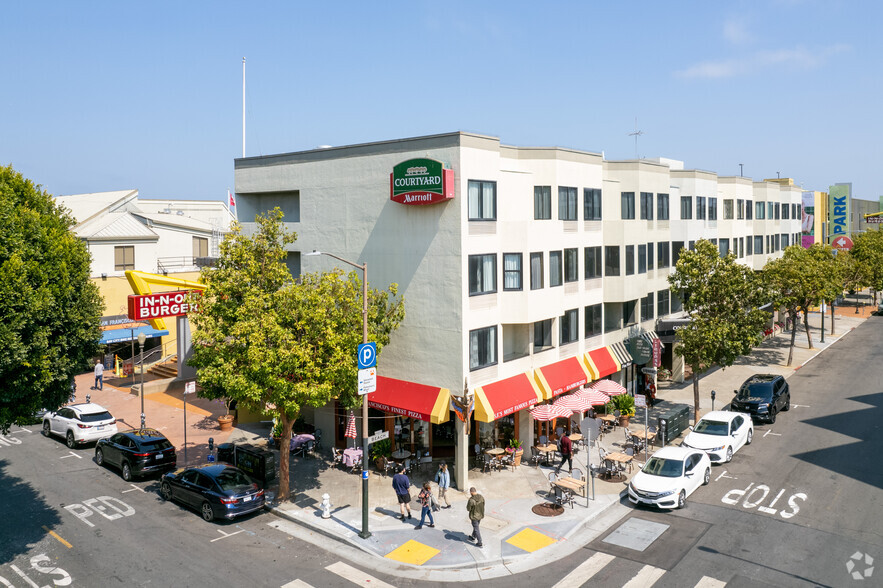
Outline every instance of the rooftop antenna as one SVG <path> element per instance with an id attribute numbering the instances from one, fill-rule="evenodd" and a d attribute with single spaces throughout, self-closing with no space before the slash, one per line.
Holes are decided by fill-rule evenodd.
<path id="1" fill-rule="evenodd" d="M 245 158 L 246 142 L 246 121 L 245 119 L 246 113 L 245 78 L 245 71 L 246 59 L 244 56 L 242 59 L 242 157 Z"/>
<path id="2" fill-rule="evenodd" d="M 740 177 L 744 177 L 743 174 L 743 164 L 741 163 L 739 163 L 740 171 Z"/>
<path id="3" fill-rule="evenodd" d="M 630 136 L 634 136 L 635 140 L 635 159 L 638 159 L 638 137 L 644 134 L 643 131 L 637 129 L 637 118 L 635 118 L 635 131 L 627 135 Z"/>

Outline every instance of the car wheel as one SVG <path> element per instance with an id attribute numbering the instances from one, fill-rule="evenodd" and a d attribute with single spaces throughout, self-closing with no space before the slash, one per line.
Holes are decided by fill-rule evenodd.
<path id="1" fill-rule="evenodd" d="M 121 471 L 123 479 L 128 482 L 132 480 L 132 475 L 131 468 L 128 462 L 124 461 L 122 465 Z"/>
<path id="2" fill-rule="evenodd" d="M 733 452 L 732 447 L 728 447 L 726 452 L 725 461 L 727 463 L 728 463 L 732 460 Z"/>
<path id="3" fill-rule="evenodd" d="M 210 503 L 206 501 L 202 503 L 201 512 L 202 516 L 205 521 L 210 522 L 214 520 L 214 513 Z"/>
<path id="4" fill-rule="evenodd" d="M 43 423 L 42 430 L 42 434 L 47 437 L 49 437 L 51 433 L 51 429 L 49 421 L 44 421 Z"/>
<path id="5" fill-rule="evenodd" d="M 771 410 L 769 418 L 769 423 L 773 425 L 776 421 L 777 410 Z"/>
<path id="6" fill-rule="evenodd" d="M 790 403 L 791 405 L 790 399 L 790 395 L 789 395 L 782 409 L 782 411 L 786 411 L 790 410 Z"/>
<path id="7" fill-rule="evenodd" d="M 72 449 L 76 447 L 76 442 L 72 431 L 68 431 L 66 437 L 66 443 L 68 447 Z"/>
<path id="8" fill-rule="evenodd" d="M 102 449 L 98 448 L 96 451 L 95 458 L 97 465 L 102 466 L 104 461 L 103 457 L 103 453 Z"/>
<path id="9" fill-rule="evenodd" d="M 163 500 L 167 501 L 171 501 L 172 497 L 172 493 L 170 485 L 168 482 L 162 482 L 160 489 L 160 493 Z"/>
<path id="10" fill-rule="evenodd" d="M 750 445 L 752 443 L 753 437 L 753 430 L 749 430 L 747 434 L 746 443 L 746 445 Z"/>
<path id="11" fill-rule="evenodd" d="M 681 491 L 678 497 L 678 501 L 677 508 L 681 509 L 685 508 L 686 504 L 686 495 L 685 490 L 681 490 Z"/>

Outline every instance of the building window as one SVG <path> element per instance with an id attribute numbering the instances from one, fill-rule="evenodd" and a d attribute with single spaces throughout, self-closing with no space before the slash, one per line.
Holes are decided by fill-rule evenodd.
<path id="1" fill-rule="evenodd" d="M 562 286 L 562 255 L 561 251 L 552 251 L 549 253 L 550 265 L 550 287 Z"/>
<path id="2" fill-rule="evenodd" d="M 681 219 L 692 219 L 692 196 L 681 196 Z"/>
<path id="3" fill-rule="evenodd" d="M 718 199 L 715 197 L 709 197 L 708 202 L 708 220 L 717 220 L 718 216 Z"/>
<path id="4" fill-rule="evenodd" d="M 647 264 L 648 270 L 654 269 L 654 243 L 647 243 Z"/>
<path id="5" fill-rule="evenodd" d="M 577 221 L 577 188 L 573 187 L 558 187 L 558 220 L 564 220 Z"/>
<path id="6" fill-rule="evenodd" d="M 774 252 L 777 252 L 781 250 L 780 245 L 780 236 L 781 235 L 777 234 L 773 236 L 774 242 Z"/>
<path id="7" fill-rule="evenodd" d="M 670 294 L 669 290 L 661 290 L 657 292 L 657 312 L 660 317 L 664 316 L 669 314 Z"/>
<path id="8" fill-rule="evenodd" d="M 763 236 L 756 235 L 754 238 L 754 248 L 755 254 L 763 254 L 764 249 L 764 245 Z"/>
<path id="9" fill-rule="evenodd" d="M 496 182 L 470 180 L 468 183 L 468 208 L 469 220 L 496 220 Z"/>
<path id="10" fill-rule="evenodd" d="M 669 194 L 665 193 L 657 193 L 657 216 L 658 220 L 669 220 L 670 214 Z"/>
<path id="11" fill-rule="evenodd" d="M 695 249 L 695 241 L 691 240 L 688 244 L 688 248 L 690 251 L 694 251 Z"/>
<path id="12" fill-rule="evenodd" d="M 657 267 L 661 269 L 669 267 L 670 258 L 669 255 L 669 242 L 659 242 L 657 245 Z"/>
<path id="13" fill-rule="evenodd" d="M 114 249 L 115 271 L 135 270 L 134 261 L 134 246 L 115 246 Z"/>
<path id="14" fill-rule="evenodd" d="M 635 196 L 634 192 L 621 192 L 621 218 L 625 220 L 628 219 L 635 219 Z"/>
<path id="15" fill-rule="evenodd" d="M 763 202 L 755 202 L 755 218 L 758 220 L 763 220 L 765 217 L 765 207 Z"/>
<path id="16" fill-rule="evenodd" d="M 548 320 L 539 321 L 534 323 L 534 351 L 536 352 L 548 349 L 552 347 L 551 333 L 552 327 L 552 319 L 546 319 Z"/>
<path id="17" fill-rule="evenodd" d="M 729 238 L 720 238 L 718 243 L 720 255 L 720 257 L 725 258 L 729 253 Z"/>
<path id="18" fill-rule="evenodd" d="M 723 216 L 724 220 L 732 220 L 734 217 L 734 203 L 733 199 L 723 199 Z"/>
<path id="19" fill-rule="evenodd" d="M 676 293 L 672 293 L 670 298 L 671 308 L 671 313 L 673 314 L 679 312 L 683 310 L 683 302 L 680 298 Z"/>
<path id="20" fill-rule="evenodd" d="M 521 253 L 503 253 L 504 271 L 504 290 L 514 291 L 518 291 L 522 290 L 522 265 L 523 257 Z"/>
<path id="21" fill-rule="evenodd" d="M 474 370 L 497 364 L 497 327 L 494 326 L 470 331 L 470 370 Z"/>
<path id="22" fill-rule="evenodd" d="M 584 337 L 587 338 L 602 334 L 602 304 L 597 304 L 595 305 L 585 307 L 584 328 Z"/>
<path id="23" fill-rule="evenodd" d="M 802 205 L 797 203 L 796 208 L 796 212 L 793 216 L 793 218 L 797 219 L 801 218 L 801 211 Z"/>
<path id="24" fill-rule="evenodd" d="M 551 219 L 551 186 L 534 186 L 534 216 L 535 220 L 546 220 Z"/>
<path id="25" fill-rule="evenodd" d="M 745 208 L 745 201 L 742 199 L 737 199 L 736 204 L 736 214 L 738 220 L 744 220 Z"/>
<path id="26" fill-rule="evenodd" d="M 635 271 L 634 245 L 625 245 L 625 275 L 633 275 Z"/>
<path id="27" fill-rule="evenodd" d="M 741 258 L 745 256 L 745 250 L 744 245 L 745 240 L 744 237 L 740 237 L 738 241 L 739 243 L 739 257 Z"/>
<path id="28" fill-rule="evenodd" d="M 751 236 L 746 237 L 746 254 L 748 255 L 752 255 L 753 253 L 753 240 Z"/>
<path id="29" fill-rule="evenodd" d="M 584 253 L 585 257 L 584 262 L 585 279 L 602 278 L 601 251 L 601 246 L 596 247 L 588 247 L 584 248 Z"/>
<path id="30" fill-rule="evenodd" d="M 564 282 L 574 282 L 578 280 L 578 249 L 574 248 L 564 249 Z"/>
<path id="31" fill-rule="evenodd" d="M 574 342 L 578 340 L 578 309 L 574 309 L 565 311 L 564 315 L 559 319 L 560 323 L 560 345 L 562 345 Z"/>
<path id="32" fill-rule="evenodd" d="M 638 274 L 647 273 L 647 246 L 644 244 L 640 244 L 638 247 Z"/>
<path id="33" fill-rule="evenodd" d="M 753 218 L 753 208 L 752 201 L 750 200 L 746 200 L 745 212 L 746 214 L 746 220 L 752 220 Z"/>
<path id="34" fill-rule="evenodd" d="M 640 219 L 653 220 L 653 193 L 649 192 L 640 192 Z"/>
<path id="35" fill-rule="evenodd" d="M 194 258 L 207 257 L 208 255 L 208 238 L 200 237 L 192 237 L 193 255 Z"/>
<path id="36" fill-rule="evenodd" d="M 584 191 L 584 220 L 602 220 L 601 194 L 601 190 L 586 188 Z"/>
<path id="37" fill-rule="evenodd" d="M 641 299 L 641 305 L 640 309 L 641 317 L 641 321 L 646 321 L 650 320 L 654 318 L 654 294 L 651 292 Z"/>
<path id="38" fill-rule="evenodd" d="M 706 220 L 706 197 L 696 196 L 696 220 Z"/>
<path id="39" fill-rule="evenodd" d="M 469 296 L 493 293 L 497 291 L 496 284 L 496 254 L 485 254 L 481 255 L 471 255 L 468 257 L 469 271 Z"/>
<path id="40" fill-rule="evenodd" d="M 543 252 L 535 252 L 530 254 L 531 287 L 531 290 L 542 289 L 544 286 Z"/>
<path id="41" fill-rule="evenodd" d="M 620 276 L 620 251 L 618 246 L 605 246 L 605 276 Z"/>
<path id="42" fill-rule="evenodd" d="M 623 317 L 626 326 L 634 325 L 638 323 L 637 311 L 638 307 L 637 300 L 631 300 L 623 303 Z"/>
<path id="43" fill-rule="evenodd" d="M 772 220 L 776 218 L 775 213 L 775 207 L 774 203 L 768 201 L 767 206 L 767 219 Z"/>
<path id="44" fill-rule="evenodd" d="M 788 203 L 782 203 L 781 208 L 781 218 L 784 220 L 789 220 L 789 207 Z"/>
<path id="45" fill-rule="evenodd" d="M 671 256 L 672 258 L 671 263 L 672 267 L 676 266 L 680 256 L 681 251 L 684 247 L 685 243 L 683 242 L 672 242 L 672 247 Z"/>

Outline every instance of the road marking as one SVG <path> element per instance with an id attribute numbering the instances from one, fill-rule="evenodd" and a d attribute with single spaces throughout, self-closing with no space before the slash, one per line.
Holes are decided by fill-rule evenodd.
<path id="1" fill-rule="evenodd" d="M 119 499 L 108 496 L 102 496 L 85 500 L 80 503 L 76 503 L 64 506 L 66 510 L 78 518 L 90 527 L 96 526 L 87 518 L 97 513 L 109 520 L 116 520 L 125 517 L 131 516 L 135 514 L 136 510 Z"/>
<path id="2" fill-rule="evenodd" d="M 27 429 L 21 428 L 16 431 L 12 432 L 10 432 L 10 434 L 14 434 L 22 432 L 30 433 L 33 432 Z"/>
<path id="3" fill-rule="evenodd" d="M 782 436 L 782 434 L 772 432 L 772 430 L 768 430 L 764 433 L 763 437 L 766 437 L 767 435 Z"/>
<path id="4" fill-rule="evenodd" d="M 7 446 L 14 445 L 22 445 L 22 440 L 12 437 L 0 435 L 0 444 Z"/>
<path id="5" fill-rule="evenodd" d="M 79 459 L 83 459 L 81 458 L 83 457 L 77 454 L 72 451 L 67 455 L 61 456 L 60 459 L 63 459 L 71 457 L 71 456 L 76 457 Z"/>
<path id="6" fill-rule="evenodd" d="M 143 494 L 146 491 L 139 487 L 134 484 L 130 484 L 131 487 L 132 485 L 132 489 L 127 490 L 120 492 L 122 493 L 126 493 L 131 492 L 137 490 L 141 491 Z"/>
<path id="7" fill-rule="evenodd" d="M 735 479 L 739 479 L 733 476 L 726 476 L 727 470 L 723 470 L 723 471 L 714 481 L 718 481 L 722 478 Z"/>
<path id="8" fill-rule="evenodd" d="M 561 580 L 555 584 L 553 588 L 577 588 L 581 586 L 614 559 L 614 556 L 604 553 L 598 552 L 574 569 L 566 576 Z"/>
<path id="9" fill-rule="evenodd" d="M 292 581 L 285 584 L 280 588 L 314 588 L 313 586 L 299 579 L 296 579 Z"/>
<path id="10" fill-rule="evenodd" d="M 378 588 L 395 588 L 393 586 L 342 562 L 337 562 L 326 567 L 327 570 L 353 583 L 365 586 L 370 586 Z"/>
<path id="11" fill-rule="evenodd" d="M 49 534 L 68 548 L 72 548 L 72 544 L 71 544 L 55 532 L 51 530 L 45 525 L 41 527 L 49 533 Z"/>
<path id="12" fill-rule="evenodd" d="M 727 583 L 707 576 L 703 576 L 695 586 L 694 588 L 724 588 Z"/>
<path id="13" fill-rule="evenodd" d="M 241 530 L 231 533 L 226 533 L 222 530 L 218 529 L 218 532 L 222 534 L 222 537 L 219 537 L 209 541 L 213 542 L 224 539 L 237 534 L 243 532 L 243 530 Z"/>
<path id="14" fill-rule="evenodd" d="M 649 588 L 658 581 L 667 570 L 648 565 L 645 565 L 630 581 L 623 586 L 623 588 Z"/>
<path id="15" fill-rule="evenodd" d="M 799 407 L 804 407 L 809 408 L 810 406 L 810 405 L 792 404 L 791 405 L 792 408 Z"/>

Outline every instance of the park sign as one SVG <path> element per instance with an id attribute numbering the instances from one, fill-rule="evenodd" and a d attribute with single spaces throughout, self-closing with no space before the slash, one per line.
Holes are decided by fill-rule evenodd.
<path id="1" fill-rule="evenodd" d="M 198 295 L 202 293 L 198 291 L 182 290 L 183 291 L 168 292 L 144 295 L 128 295 L 128 317 L 133 320 L 144 320 L 187 315 L 191 311 L 197 310 L 195 305 L 188 302 L 188 296 L 192 293 Z"/>
<path id="2" fill-rule="evenodd" d="M 842 236 L 847 236 L 851 234 L 851 213 L 852 183 L 839 183 L 829 187 L 830 230 L 828 232 L 829 241 L 833 244 L 835 238 Z"/>
<path id="3" fill-rule="evenodd" d="M 394 166 L 393 171 L 390 175 L 390 199 L 395 202 L 410 205 L 419 205 L 432 204 L 449 200 L 454 198 L 454 181 L 453 170 L 444 168 L 443 164 L 439 161 L 426 158 L 418 158 L 405 161 Z"/>

